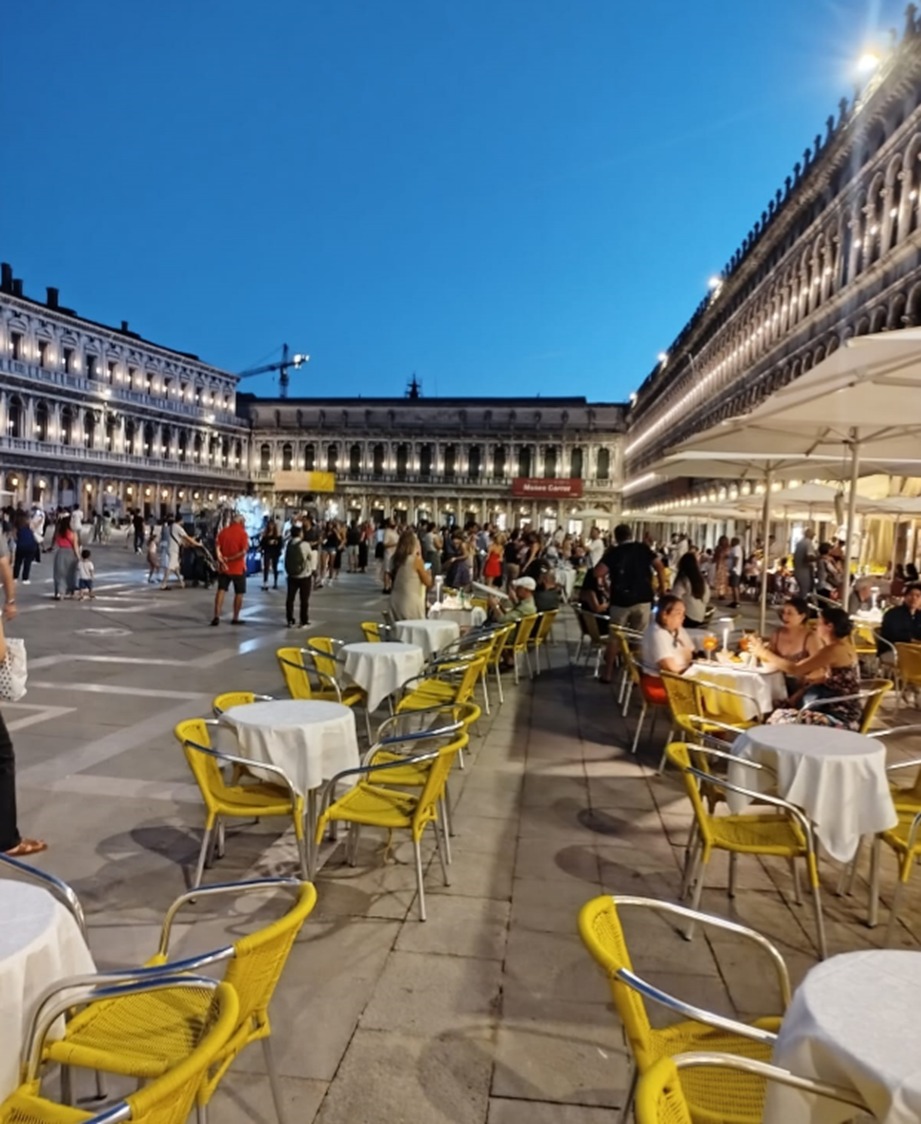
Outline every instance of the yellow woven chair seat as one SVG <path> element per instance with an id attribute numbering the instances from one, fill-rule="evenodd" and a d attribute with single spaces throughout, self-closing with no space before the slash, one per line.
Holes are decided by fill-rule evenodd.
<path id="1" fill-rule="evenodd" d="M 65 1039 L 47 1043 L 44 1057 L 57 1063 L 150 1079 L 161 1075 L 192 1051 L 202 1034 L 204 1023 L 211 1008 L 212 993 L 203 989 L 183 989 L 172 992 L 139 994 L 93 1005 L 78 1013 L 68 1024 L 68 1035 Z M 163 961 L 155 957 L 147 965 L 152 965 Z"/>
<path id="2" fill-rule="evenodd" d="M 0 1104 L 0 1124 L 80 1124 L 91 1119 L 95 1114 L 73 1107 L 59 1104 L 18 1090 Z"/>
<path id="3" fill-rule="evenodd" d="M 714 845 L 735 851 L 774 855 L 788 857 L 805 854 L 805 842 L 800 831 L 791 821 L 776 815 L 746 815 L 712 816 L 710 820 Z"/>
<path id="4" fill-rule="evenodd" d="M 261 814 L 267 816 L 289 816 L 292 812 L 292 803 L 287 791 L 266 781 L 253 784 L 226 786 L 221 795 L 215 802 L 215 809 L 218 815 L 231 815 L 247 817 Z M 296 806 L 302 812 L 303 801 L 299 798 Z M 258 769 L 258 764 L 254 762 L 253 769 Z"/>
<path id="5" fill-rule="evenodd" d="M 418 801 L 415 795 L 401 792 L 397 789 L 363 783 L 355 787 L 333 802 L 318 822 L 316 837 L 318 842 L 322 840 L 327 820 L 334 819 L 390 829 L 407 829 L 412 827 L 412 820 Z"/>
<path id="6" fill-rule="evenodd" d="M 407 764 L 402 767 L 393 767 L 380 775 L 380 782 L 383 787 L 391 786 L 402 787 L 422 787 L 425 783 L 429 770 L 429 762 Z M 405 755 L 384 750 L 380 750 L 371 758 L 370 764 L 378 765 L 403 760 Z"/>
<path id="7" fill-rule="evenodd" d="M 397 713 L 402 713 L 407 711 L 427 709 L 440 703 L 450 703 L 456 700 L 457 692 L 448 685 L 448 689 L 445 693 L 430 694 L 421 690 L 415 690 L 400 700 L 395 709 Z M 466 725 L 470 725 L 478 721 L 482 713 L 482 709 L 469 698 L 464 700 L 466 705 L 472 708 Z"/>
<path id="8" fill-rule="evenodd" d="M 761 1124 L 764 1110 L 765 1086 L 763 1078 L 729 1070 L 718 1071 L 701 1068 L 682 1071 L 681 1087 L 695 1124 Z M 658 1058 L 688 1052 L 701 1051 L 727 1053 L 766 1062 L 771 1062 L 772 1050 L 770 1045 L 691 1021 L 683 1021 L 659 1031 L 653 1031 L 650 1046 Z M 781 1023 L 780 1017 L 767 1017 L 753 1021 L 753 1025 L 777 1033 Z"/>

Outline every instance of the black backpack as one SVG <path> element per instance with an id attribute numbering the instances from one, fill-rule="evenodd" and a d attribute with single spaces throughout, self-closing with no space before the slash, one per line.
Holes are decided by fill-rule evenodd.
<path id="1" fill-rule="evenodd" d="M 307 561 L 304 553 L 301 549 L 303 540 L 299 537 L 290 540 L 286 548 L 284 562 L 285 571 L 288 576 L 295 577 L 303 576 L 307 568 Z"/>

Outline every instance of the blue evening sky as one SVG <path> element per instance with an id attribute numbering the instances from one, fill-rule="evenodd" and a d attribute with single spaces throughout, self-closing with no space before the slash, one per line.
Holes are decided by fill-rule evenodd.
<path id="1" fill-rule="evenodd" d="M 578 394 L 621 401 L 639 384 L 705 293 L 708 276 L 721 268 L 854 80 L 854 61 L 866 42 L 902 25 L 902 0 L 331 0 L 59 0 L 6 5 L 0 44 L 4 166 L 0 202 L 0 250 L 34 297 L 57 284 L 63 304 L 113 325 L 124 319 L 144 336 L 236 372 L 272 356 L 283 342 L 312 354 L 312 364 L 293 375 L 292 395 L 400 395 L 415 370 L 426 394 Z M 241 389 L 273 393 L 270 375 L 243 383 Z"/>

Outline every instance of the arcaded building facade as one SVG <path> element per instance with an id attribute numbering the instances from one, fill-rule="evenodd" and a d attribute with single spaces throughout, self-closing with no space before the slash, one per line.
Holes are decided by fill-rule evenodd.
<path id="1" fill-rule="evenodd" d="M 708 486 L 706 481 L 665 482 L 653 472 L 657 460 L 681 442 L 723 420 L 746 411 L 818 363 L 851 336 L 921 325 L 921 23 L 911 4 L 902 38 L 854 100 L 843 99 L 768 203 L 702 303 L 638 390 L 629 417 L 625 452 L 627 505 L 640 511 L 646 505 Z"/>
<path id="2" fill-rule="evenodd" d="M 61 305 L 57 289 L 49 288 L 44 303 L 27 297 L 9 265 L 4 263 L 0 275 L 0 486 L 3 504 L 79 505 L 86 510 L 109 508 L 116 514 L 137 507 L 151 515 L 213 507 L 247 490 L 248 431 L 236 414 L 236 378 L 191 356 L 144 340 L 124 323 L 116 329 L 83 318 Z"/>
<path id="3" fill-rule="evenodd" d="M 240 412 L 251 424 L 250 473 L 258 493 L 277 506 L 294 506 L 303 487 L 325 474 L 333 490 L 317 496 L 319 509 L 342 517 L 444 522 L 489 521 L 502 525 L 565 526 L 587 510 L 597 511 L 596 521 L 609 523 L 619 515 L 625 408 L 621 405 L 589 402 L 582 398 L 427 398 L 414 394 L 403 398 L 376 398 L 269 400 L 240 395 Z M 313 474 L 310 481 L 297 482 L 301 474 Z"/>

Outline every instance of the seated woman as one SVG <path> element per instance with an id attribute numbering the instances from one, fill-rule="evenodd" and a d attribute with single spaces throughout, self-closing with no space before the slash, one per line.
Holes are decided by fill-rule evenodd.
<path id="1" fill-rule="evenodd" d="M 655 614 L 643 635 L 640 652 L 643 696 L 649 701 L 666 704 L 667 698 L 659 672 L 664 671 L 682 675 L 693 659 L 693 644 L 684 627 L 685 605 L 681 599 L 673 594 L 665 594 L 659 600 Z"/>
<path id="2" fill-rule="evenodd" d="M 784 673 L 803 679 L 821 671 L 824 677 L 820 683 L 807 683 L 800 700 L 803 704 L 856 695 L 860 688 L 860 675 L 857 654 L 850 636 L 852 624 L 846 612 L 838 607 L 826 607 L 821 610 L 816 631 L 821 647 L 816 653 L 796 661 L 777 655 L 762 640 L 756 640 L 750 649 L 765 663 Z M 769 724 L 802 723 L 855 730 L 859 728 L 863 708 L 860 698 L 851 698 L 816 709 L 801 710 L 790 706 L 775 710 L 767 720 Z"/>
<path id="3" fill-rule="evenodd" d="M 779 610 L 781 626 L 774 631 L 767 642 L 768 648 L 776 655 L 796 663 L 806 659 L 818 652 L 821 646 L 817 632 L 808 627 L 809 607 L 804 599 L 796 595 L 787 599 Z M 788 694 L 794 696 L 803 687 L 805 680 L 800 680 L 791 675 L 786 677 Z M 812 678 L 824 679 L 824 672 L 817 672 Z"/>
<path id="4" fill-rule="evenodd" d="M 710 589 L 702 574 L 696 556 L 689 551 L 680 556 L 676 569 L 676 575 L 671 592 L 683 601 L 685 608 L 685 627 L 698 628 L 704 625 L 707 607 L 710 600 Z"/>

